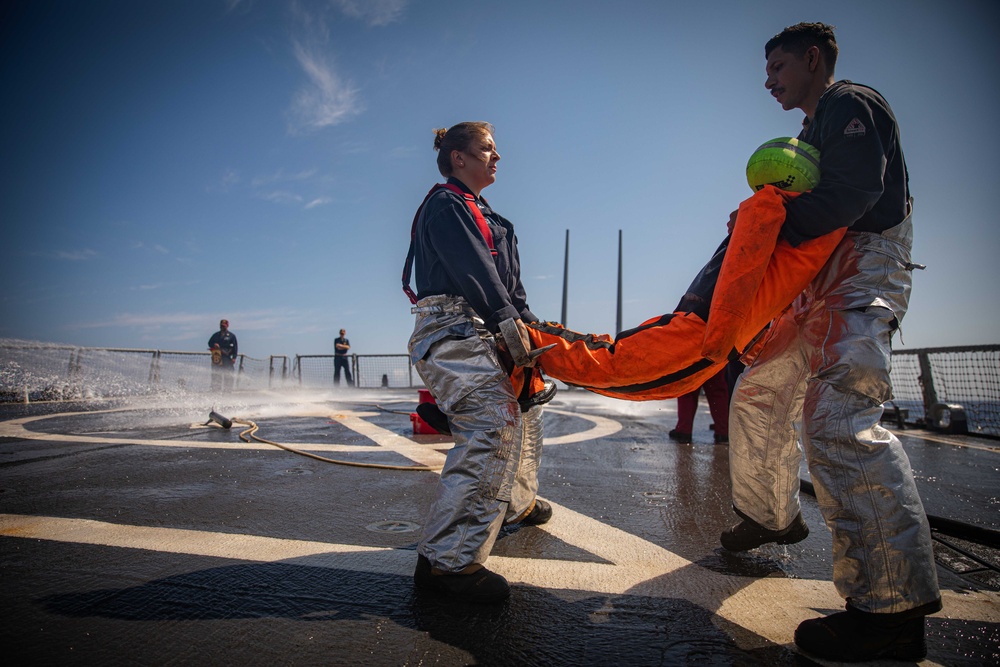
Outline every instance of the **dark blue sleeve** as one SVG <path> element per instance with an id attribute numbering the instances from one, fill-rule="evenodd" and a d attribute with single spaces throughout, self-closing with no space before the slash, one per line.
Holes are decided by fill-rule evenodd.
<path id="1" fill-rule="evenodd" d="M 856 95 L 848 94 L 831 101 L 814 136 L 807 129 L 800 137 L 820 149 L 821 180 L 816 188 L 786 203 L 786 219 L 781 234 L 794 246 L 844 227 L 850 227 L 875 205 L 884 192 L 884 177 L 887 161 L 886 152 L 872 108 L 866 100 Z M 865 132 L 858 133 L 859 123 Z"/>

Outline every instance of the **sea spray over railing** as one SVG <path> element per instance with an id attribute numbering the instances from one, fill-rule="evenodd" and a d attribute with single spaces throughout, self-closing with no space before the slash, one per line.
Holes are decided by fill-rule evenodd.
<path id="1" fill-rule="evenodd" d="M 210 353 L 112 348 L 85 348 L 18 340 L 0 339 L 0 400 L 9 401 L 63 400 L 171 394 L 208 391 L 211 387 L 212 370 Z M 236 387 L 242 389 L 265 389 L 277 387 L 288 380 L 287 357 L 272 357 L 266 361 L 240 355 L 237 368 L 233 371 Z"/>
<path id="2" fill-rule="evenodd" d="M 86 348 L 0 338 L 0 402 L 171 395 L 204 394 L 211 389 L 210 353 L 106 348 Z M 1000 437 L 1000 345 L 894 350 L 892 374 L 895 395 L 889 406 L 901 423 L 935 427 L 934 420 L 941 406 L 960 406 L 971 434 Z M 296 355 L 293 362 L 279 354 L 262 360 L 240 355 L 235 372 L 236 390 L 333 389 L 333 355 Z M 422 386 L 405 354 L 388 355 L 350 355 L 356 382 L 362 388 L 413 388 Z M 337 390 L 347 391 L 346 383 Z"/>
<path id="3" fill-rule="evenodd" d="M 0 338 L 0 401 L 65 400 L 211 391 L 212 369 L 209 352 L 192 352 L 143 349 L 89 348 Z M 290 387 L 325 389 L 334 387 L 333 355 L 296 355 L 293 362 L 285 355 L 272 355 L 265 360 L 240 354 L 232 372 L 236 390 L 275 390 Z M 390 355 L 350 355 L 356 386 L 362 388 L 412 388 L 423 385 L 414 373 L 408 354 Z"/>

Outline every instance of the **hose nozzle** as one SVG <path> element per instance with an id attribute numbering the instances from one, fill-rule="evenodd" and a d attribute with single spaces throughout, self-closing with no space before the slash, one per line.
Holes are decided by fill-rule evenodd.
<path id="1" fill-rule="evenodd" d="M 232 425 L 232 420 L 214 411 L 210 411 L 209 417 L 210 421 L 213 421 L 217 423 L 221 426 L 226 429 L 230 429 Z"/>

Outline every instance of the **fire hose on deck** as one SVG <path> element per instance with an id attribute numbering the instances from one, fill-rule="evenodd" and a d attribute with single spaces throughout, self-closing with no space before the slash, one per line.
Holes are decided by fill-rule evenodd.
<path id="1" fill-rule="evenodd" d="M 286 451 L 317 460 L 334 464 L 357 467 L 393 470 L 435 472 L 441 470 L 443 466 L 397 465 L 357 462 L 328 458 L 298 449 L 276 442 L 259 437 L 256 433 L 259 427 L 256 423 L 250 420 L 237 418 L 229 419 L 213 410 L 209 413 L 209 420 L 206 424 L 215 423 L 226 429 L 230 429 L 234 423 L 250 427 L 239 434 L 240 439 L 245 442 L 255 441 L 277 447 Z"/>

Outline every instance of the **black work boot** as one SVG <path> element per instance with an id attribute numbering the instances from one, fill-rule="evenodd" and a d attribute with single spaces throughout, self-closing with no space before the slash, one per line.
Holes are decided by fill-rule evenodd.
<path id="1" fill-rule="evenodd" d="M 848 604 L 846 611 L 802 622 L 796 630 L 794 638 L 798 647 L 813 656 L 823 659 L 840 662 L 861 662 L 879 659 L 891 659 L 916 662 L 926 658 L 927 650 L 924 635 L 924 612 L 929 613 L 940 610 L 942 604 L 938 601 L 911 612 L 876 614 L 857 610 Z"/>
<path id="2" fill-rule="evenodd" d="M 551 519 L 553 512 L 551 505 L 547 502 L 537 497 L 531 507 L 526 513 L 515 519 L 505 522 L 505 525 L 513 525 L 517 524 L 528 525 L 540 525 L 546 523 Z"/>
<path id="3" fill-rule="evenodd" d="M 553 512 L 551 505 L 547 502 L 541 499 L 536 498 L 533 507 L 526 517 L 520 522 L 527 525 L 540 525 L 546 523 L 551 519 Z"/>
<path id="4" fill-rule="evenodd" d="M 419 589 L 445 595 L 458 600 L 480 603 L 498 603 L 508 598 L 510 593 L 510 586 L 504 577 L 483 567 L 467 574 L 435 572 L 427 558 L 418 554 L 418 561 L 414 574 L 414 584 Z"/>
<path id="5" fill-rule="evenodd" d="M 778 530 L 770 530 L 747 518 L 721 534 L 720 539 L 722 546 L 729 551 L 744 551 L 756 548 L 766 543 L 775 543 L 784 545 L 797 543 L 805 539 L 810 532 L 799 512 L 786 529 Z"/>
<path id="6" fill-rule="evenodd" d="M 544 380 L 543 389 L 525 398 L 518 401 L 522 412 L 526 412 L 534 407 L 545 404 L 551 401 L 557 393 L 558 388 L 554 381 L 548 380 Z"/>

